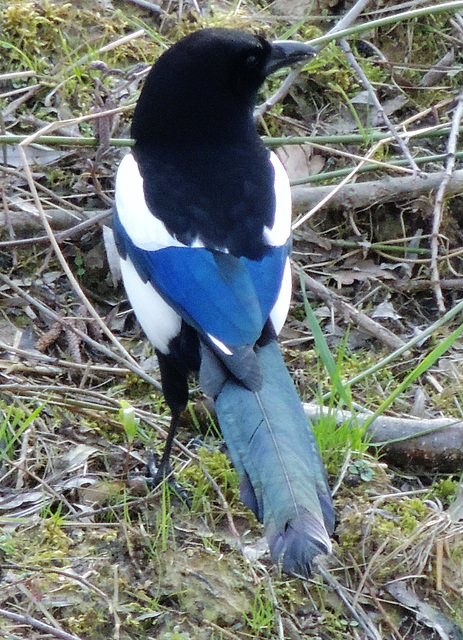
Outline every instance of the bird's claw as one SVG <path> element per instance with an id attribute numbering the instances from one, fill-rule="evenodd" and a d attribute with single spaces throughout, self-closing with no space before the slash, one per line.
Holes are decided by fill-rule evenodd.
<path id="1" fill-rule="evenodd" d="M 150 450 L 147 464 L 148 470 L 148 476 L 147 480 L 148 484 L 151 488 L 155 488 L 161 485 L 165 480 L 170 490 L 176 495 L 191 509 L 191 501 L 187 492 L 177 481 L 173 471 L 169 462 L 157 464 L 154 452 Z"/>

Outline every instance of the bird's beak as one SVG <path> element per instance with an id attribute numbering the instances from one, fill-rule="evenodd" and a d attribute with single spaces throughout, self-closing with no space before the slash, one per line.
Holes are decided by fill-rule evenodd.
<path id="1" fill-rule="evenodd" d="M 283 40 L 271 42 L 271 55 L 266 65 L 265 70 L 266 75 L 268 75 L 283 67 L 291 66 L 297 63 L 315 56 L 317 54 L 317 50 L 309 45 L 291 40 Z"/>

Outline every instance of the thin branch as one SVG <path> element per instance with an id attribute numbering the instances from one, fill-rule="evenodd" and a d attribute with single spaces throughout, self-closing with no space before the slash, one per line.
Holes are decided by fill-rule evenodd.
<path id="1" fill-rule="evenodd" d="M 37 484 L 47 491 L 59 502 L 64 504 L 74 516 L 77 516 L 78 512 L 67 499 L 64 494 L 60 493 L 44 479 L 39 477 L 32 471 L 20 463 L 14 462 L 7 457 L 5 457 L 4 464 L 31 477 Z"/>
<path id="2" fill-rule="evenodd" d="M 314 184 L 327 181 L 333 182 L 333 180 L 344 177 L 350 173 L 351 168 L 345 168 L 309 175 L 306 177 L 293 180 L 291 182 L 292 187 L 303 185 Z M 446 161 L 447 153 L 414 157 L 414 159 L 417 165 L 423 164 L 436 163 Z M 397 173 L 405 173 L 414 174 L 413 170 L 403 166 L 407 161 L 403 157 L 396 160 L 393 159 L 388 162 L 389 168 Z M 371 159 L 368 164 L 362 166 L 358 173 L 363 174 L 369 172 L 373 172 L 379 169 L 384 168 L 384 164 Z M 463 158 L 463 150 L 455 153 L 457 159 Z M 329 149 L 321 145 L 310 144 L 315 148 L 317 147 Z M 327 152 L 331 155 L 335 155 L 336 151 L 333 150 L 333 153 Z"/>
<path id="3" fill-rule="evenodd" d="M 463 8 L 463 0 L 457 0 L 450 2 L 445 2 L 438 5 L 433 5 L 407 11 L 400 13 L 396 13 L 352 27 L 346 27 L 346 24 L 351 24 L 358 16 L 363 9 L 362 3 L 358 2 L 335 27 L 326 34 L 310 41 L 309 44 L 315 47 L 326 44 L 333 40 L 337 40 L 345 38 L 352 35 L 375 29 L 379 27 L 400 21 L 452 10 L 456 11 Z M 261 105 L 256 108 L 255 113 L 256 117 L 263 115 L 266 111 L 279 101 L 285 97 L 300 72 L 300 68 L 292 71 L 288 76 L 277 92 Z M 365 0 L 365 6 L 369 1 Z M 349 23 L 346 22 L 349 17 Z"/>
<path id="4" fill-rule="evenodd" d="M 4 609 L 0 609 L 0 616 L 6 618 L 23 625 L 28 625 L 62 640 L 83 640 L 79 637 L 56 628 L 37 619 L 27 614 L 21 615 Z"/>
<path id="5" fill-rule="evenodd" d="M 388 355 L 379 362 L 350 379 L 344 382 L 346 388 L 350 388 L 365 378 L 383 369 L 392 362 L 417 345 L 422 343 L 427 338 L 447 323 L 457 316 L 463 313 L 463 299 L 438 320 L 416 335 L 401 347 Z M 328 393 L 323 396 L 324 401 L 331 395 Z"/>
<path id="6" fill-rule="evenodd" d="M 337 294 L 332 291 L 316 280 L 304 273 L 303 275 L 306 286 L 317 296 L 321 298 L 328 304 L 332 306 L 345 317 L 347 317 L 359 327 L 365 331 L 370 335 L 378 339 L 390 349 L 395 349 L 402 348 L 405 343 L 389 330 L 378 323 L 357 309 Z"/>
<path id="7" fill-rule="evenodd" d="M 147 0 L 128 0 L 128 1 L 141 7 L 149 10 L 154 12 L 155 13 L 162 13 L 163 11 L 159 5 L 155 4 L 152 3 Z"/>
<path id="8" fill-rule="evenodd" d="M 385 112 L 377 96 L 375 91 L 368 78 L 354 56 L 351 48 L 349 44 L 345 39 L 341 39 L 338 44 L 341 49 L 345 54 L 349 63 L 356 73 L 368 93 L 380 116 L 388 128 L 397 144 L 400 146 L 403 154 L 407 159 L 410 165 L 417 174 L 421 173 L 420 169 L 411 155 L 409 150 L 403 139 L 399 134 Z"/>
<path id="9" fill-rule="evenodd" d="M 338 595 L 344 603 L 351 614 L 363 630 L 365 634 L 365 638 L 372 640 L 381 640 L 382 637 L 378 630 L 360 605 L 355 606 L 351 601 L 346 588 L 332 575 L 327 571 L 321 562 L 315 562 L 314 567 L 322 576 L 327 583 Z"/>
<path id="10" fill-rule="evenodd" d="M 70 216 L 74 215 L 68 209 L 81 215 L 81 216 L 85 214 L 85 209 L 60 196 L 54 191 L 39 183 L 38 182 L 37 187 L 39 191 L 45 194 L 54 200 L 60 205 L 59 209 L 65 211 Z M 0 165 L 0 172 L 13 176 L 17 178 L 19 169 Z M 26 193 L 26 189 L 18 188 L 19 193 Z M 19 136 L 22 138 L 18 142 L 26 140 L 27 136 Z"/>
<path id="11" fill-rule="evenodd" d="M 448 191 L 450 183 L 454 174 L 455 163 L 456 159 L 455 155 L 459 136 L 459 131 L 463 114 L 463 93 L 461 93 L 458 100 L 453 116 L 447 147 L 448 158 L 444 174 L 441 182 L 437 191 L 433 213 L 433 223 L 431 243 L 431 271 L 434 288 L 434 292 L 439 310 L 445 312 L 445 305 L 441 287 L 439 281 L 440 277 L 438 265 L 439 241 L 439 236 L 440 228 L 443 216 L 444 203 L 444 199 Z"/>
<path id="12" fill-rule="evenodd" d="M 8 73 L 0 74 L 0 82 L 15 79 L 21 79 L 29 77 L 36 76 L 37 75 L 35 71 L 33 70 L 29 70 L 25 71 L 17 71 Z"/>
<path id="13" fill-rule="evenodd" d="M 365 136 L 361 134 L 341 134 L 337 135 L 307 136 L 276 137 L 265 136 L 261 138 L 271 149 L 285 144 L 297 145 L 315 142 L 321 144 L 360 144 L 365 142 Z M 43 129 L 35 134 L 34 143 L 55 146 L 82 146 L 97 147 L 100 143 L 99 139 L 94 137 L 86 137 L 60 136 L 43 134 Z M 406 132 L 402 134 L 406 137 L 422 138 L 442 136 L 448 134 L 449 125 L 445 122 L 437 125 L 421 128 L 411 132 Z M 0 145 L 15 145 L 28 140 L 31 136 L 6 134 L 0 136 Z M 109 145 L 116 147 L 134 147 L 134 140 L 129 138 L 109 138 Z M 390 134 L 379 131 L 371 131 L 368 135 L 368 140 L 374 142 L 382 140 L 390 141 Z M 111 110 L 88 116 L 89 119 L 113 114 L 115 110 Z M 66 121 L 60 121 L 56 123 L 58 129 L 69 123 L 76 123 L 76 119 Z M 133 110 L 135 104 L 120 108 L 126 110 Z M 405 121 L 400 127 L 406 126 L 409 121 Z M 1 167 L 2 172 L 6 169 Z"/>
<path id="14" fill-rule="evenodd" d="M 71 270 L 57 241 L 43 208 L 26 154 L 25 149 L 37 134 L 35 134 L 18 146 L 19 153 L 22 160 L 26 176 L 33 198 L 38 210 L 42 223 L 57 257 L 72 287 L 92 317 L 103 332 L 120 352 L 127 361 L 133 366 L 137 366 L 135 361 L 113 334 L 97 312 L 83 291 L 80 285 Z"/>
<path id="15" fill-rule="evenodd" d="M 457 11 L 463 8 L 463 0 L 453 0 L 449 2 L 444 2 L 436 5 L 432 4 L 400 13 L 393 12 L 388 16 L 343 29 L 334 33 L 329 32 L 324 35 L 311 40 L 310 43 L 313 46 L 321 45 L 333 40 L 344 38 L 367 31 L 371 31 L 380 27 L 392 24 L 396 24 L 400 21 L 433 15 L 439 13 Z"/>
<path id="16" fill-rule="evenodd" d="M 364 157 L 352 152 L 347 152 L 336 148 L 318 144 L 311 141 L 310 145 L 313 149 L 317 149 L 332 156 L 336 155 L 360 162 L 364 162 Z M 404 167 L 393 162 L 386 162 L 370 158 L 369 161 L 371 165 L 378 169 L 389 170 L 393 170 L 399 173 L 414 174 L 414 171 L 408 167 Z M 304 184 L 301 182 L 296 182 L 299 184 Z M 294 180 L 292 184 L 296 183 Z"/>
<path id="17" fill-rule="evenodd" d="M 102 353 L 113 360 L 126 367 L 154 386 L 156 389 L 161 390 L 161 385 L 138 366 L 131 357 L 127 359 L 113 352 L 105 346 L 94 340 L 74 326 L 70 329 L 79 336 L 84 341 L 96 350 Z M 9 278 L 0 272 L 0 279 L 29 303 L 37 308 L 47 316 L 56 321 L 62 321 L 62 317 L 24 291 Z"/>
<path id="18" fill-rule="evenodd" d="M 379 142 L 369 150 L 362 161 L 344 178 L 334 188 L 330 187 L 327 195 L 323 198 L 298 220 L 292 225 L 292 229 L 295 230 L 313 216 L 329 202 L 334 198 L 336 194 L 340 192 L 347 183 L 349 183 L 352 179 L 377 151 L 380 147 L 382 143 Z M 295 205 L 294 199 L 292 204 Z"/>
<path id="19" fill-rule="evenodd" d="M 39 568 L 26 565 L 22 565 L 15 567 L 11 564 L 10 567 L 18 568 L 22 570 L 32 571 L 38 573 L 55 574 L 61 577 L 64 577 L 80 584 L 90 591 L 93 591 L 106 605 L 112 614 L 114 619 L 115 627 L 120 626 L 120 619 L 113 602 L 107 594 L 98 587 L 84 577 L 74 572 L 71 568 L 68 570 L 41 567 Z M 60 631 L 62 633 L 66 634 L 62 636 L 65 640 L 77 638 L 77 637 Z M 0 615 L 4 615 L 4 610 L 0 610 Z M 54 633 L 59 630 L 54 629 Z"/>
<path id="20" fill-rule="evenodd" d="M 0 340 L 0 350 L 20 356 L 24 359 L 30 360 L 26 363 L 22 364 L 18 362 L 14 366 L 14 371 L 18 371 L 32 372 L 33 368 L 30 361 L 39 361 L 45 363 L 42 367 L 38 367 L 39 372 L 54 374 L 62 372 L 63 370 L 88 371 L 93 375 L 100 374 L 107 379 L 110 376 L 125 376 L 131 371 L 127 368 L 112 367 L 105 365 L 90 365 L 87 363 L 81 364 L 53 357 L 37 351 L 29 351 L 25 349 L 17 348 L 7 344 Z M 4 366 L 11 368 L 12 364 L 10 360 L 0 360 L 0 367 Z"/>
<path id="21" fill-rule="evenodd" d="M 142 36 L 146 34 L 145 29 L 141 29 L 134 32 L 126 35 L 112 42 L 105 45 L 99 49 L 99 53 L 102 54 L 110 51 L 116 48 Z M 77 64 L 81 64 L 80 60 Z"/>
<path id="22" fill-rule="evenodd" d="M 212 476 L 203 465 L 200 465 L 201 471 L 215 491 L 222 505 L 222 508 L 227 518 L 229 529 L 235 540 L 236 544 L 243 556 L 246 556 L 244 547 L 241 541 L 241 538 L 234 522 L 232 514 L 228 503 L 218 484 Z"/>
<path id="23" fill-rule="evenodd" d="M 95 137 L 85 136 L 46 135 L 39 132 L 39 135 L 34 139 L 34 143 L 55 146 L 82 146 L 97 147 L 100 143 L 99 139 Z M 0 135 L 0 145 L 13 145 L 22 143 L 30 137 L 25 135 L 5 134 Z M 135 144 L 131 138 L 110 138 L 109 142 L 110 146 L 117 147 L 131 147 Z M 116 112 L 118 110 L 111 110 L 102 112 L 96 114 L 92 114 L 92 118 L 107 116 Z M 76 124 L 76 118 L 71 120 L 59 121 L 57 128 L 62 128 L 68 123 Z M 129 106 L 118 108 L 126 111 L 133 110 L 136 105 L 127 105 Z"/>

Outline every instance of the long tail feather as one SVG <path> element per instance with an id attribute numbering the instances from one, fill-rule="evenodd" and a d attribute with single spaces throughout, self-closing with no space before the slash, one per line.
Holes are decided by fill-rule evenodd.
<path id="1" fill-rule="evenodd" d="M 234 465 L 239 475 L 242 500 L 263 523 L 273 561 L 281 562 L 284 571 L 308 577 L 310 573 L 312 560 L 317 555 L 331 551 L 330 535 L 333 531 L 334 517 L 330 493 L 324 468 L 314 436 L 303 410 L 300 400 L 286 367 L 277 343 L 273 341 L 263 347 L 256 347 L 257 358 L 263 374 L 263 386 L 258 392 L 248 390 L 240 383 L 231 379 L 227 380 L 216 399 L 217 416 Z"/>

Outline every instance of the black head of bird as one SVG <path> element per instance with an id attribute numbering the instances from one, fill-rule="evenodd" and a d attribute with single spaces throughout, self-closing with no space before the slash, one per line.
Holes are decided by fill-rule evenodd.
<path id="1" fill-rule="evenodd" d="M 185 37 L 165 52 L 156 62 L 149 73 L 134 114 L 132 134 L 136 141 L 153 140 L 161 142 L 172 135 L 176 138 L 182 133 L 191 136 L 241 134 L 252 125 L 252 114 L 258 90 L 268 75 L 283 67 L 292 65 L 315 55 L 315 50 L 307 44 L 290 41 L 278 41 L 271 43 L 264 38 L 240 31 L 216 28 L 197 31 Z"/>

